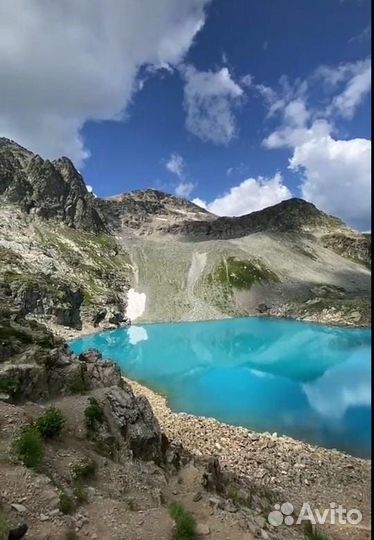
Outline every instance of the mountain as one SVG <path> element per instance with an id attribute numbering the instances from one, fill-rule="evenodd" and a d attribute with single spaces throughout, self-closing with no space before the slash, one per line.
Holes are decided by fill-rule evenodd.
<path id="1" fill-rule="evenodd" d="M 367 325 L 370 321 L 370 284 L 371 238 L 349 228 L 339 219 L 321 212 L 312 204 L 300 199 L 290 199 L 268 208 L 239 217 L 218 217 L 190 202 L 155 190 L 135 191 L 104 199 L 96 198 L 87 191 L 83 178 L 67 158 L 51 161 L 45 160 L 7 139 L 0 139 L 0 285 L 6 297 L 26 316 L 38 317 L 54 328 L 89 329 L 97 325 L 112 326 L 126 323 L 126 317 L 137 315 L 137 321 L 193 320 L 248 315 L 271 315 L 353 326 Z"/>

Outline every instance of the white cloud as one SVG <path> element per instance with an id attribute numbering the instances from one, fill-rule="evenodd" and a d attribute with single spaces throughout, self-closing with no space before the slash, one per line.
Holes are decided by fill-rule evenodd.
<path id="1" fill-rule="evenodd" d="M 371 86 L 371 60 L 368 62 L 364 62 L 359 71 L 353 75 L 353 76 L 348 82 L 344 90 L 338 95 L 334 97 L 330 107 L 330 113 L 337 113 L 346 118 L 352 118 L 357 108 L 362 102 L 366 95 L 370 92 Z"/>
<path id="2" fill-rule="evenodd" d="M 195 184 L 191 182 L 186 181 L 182 181 L 176 186 L 175 191 L 175 195 L 179 197 L 188 198 L 189 198 L 191 194 L 195 188 Z"/>
<path id="3" fill-rule="evenodd" d="M 260 85 L 256 87 L 264 99 L 269 111 L 268 116 L 280 115 L 280 125 L 264 139 L 263 144 L 267 149 L 290 148 L 292 153 L 289 163 L 289 169 L 301 172 L 299 186 L 302 196 L 324 211 L 339 216 L 351 225 L 360 229 L 368 229 L 370 220 L 371 141 L 366 139 L 338 139 L 333 121 L 337 116 L 351 118 L 370 88 L 370 63 L 366 60 L 332 67 L 322 66 L 306 81 L 298 81 L 293 85 L 288 82 L 282 84 L 282 91 L 276 92 L 270 88 Z M 323 91 L 330 96 L 329 106 L 317 106 L 313 109 L 307 107 L 307 91 L 314 84 L 322 82 Z M 293 87 L 298 89 L 295 94 Z"/>
<path id="4" fill-rule="evenodd" d="M 240 103 L 240 99 L 243 94 L 242 88 L 233 80 L 227 66 L 215 72 L 210 71 L 202 72 L 198 71 L 191 65 L 182 67 L 181 72 L 185 80 L 184 101 L 187 114 L 186 126 L 189 131 L 203 141 L 210 141 L 216 144 L 226 144 L 237 134 L 237 127 L 233 109 Z"/>
<path id="5" fill-rule="evenodd" d="M 174 66 L 179 63 L 190 46 L 194 37 L 204 23 L 204 8 L 210 0 L 186 0 L 180 3 L 173 0 L 144 0 L 137 2 L 130 0 L 61 0 L 57 2 L 44 2 L 40 0 L 28 0 L 20 10 L 18 2 L 0 2 L 0 70 L 1 76 L 0 133 L 15 140 L 48 158 L 54 158 L 63 154 L 69 155 L 79 167 L 89 154 L 80 133 L 82 127 L 87 120 L 117 120 L 122 118 L 134 92 L 137 88 L 136 79 L 140 67 L 145 65 Z"/>
<path id="6" fill-rule="evenodd" d="M 178 154 L 171 154 L 167 162 L 166 163 L 166 168 L 171 172 L 181 178 L 183 177 L 184 170 L 185 168 L 185 164 L 182 156 Z"/>
<path id="7" fill-rule="evenodd" d="M 238 185 L 233 187 L 225 194 L 208 203 L 196 197 L 192 202 L 220 216 L 238 216 L 242 215 L 271 206 L 291 197 L 291 193 L 287 187 L 283 184 L 282 176 L 277 172 L 273 178 L 249 178 L 245 180 Z"/>
<path id="8" fill-rule="evenodd" d="M 185 162 L 183 158 L 180 154 L 173 153 L 166 162 L 165 165 L 167 169 L 178 177 L 179 183 L 175 186 L 174 191 L 176 196 L 185 198 L 189 198 L 195 187 L 195 184 L 191 181 L 187 180 L 185 172 L 186 166 Z"/>
<path id="9" fill-rule="evenodd" d="M 342 217 L 350 224 L 360 229 L 365 229 L 370 222 L 371 178 L 371 141 L 364 139 L 336 140 L 327 133 L 326 135 L 312 138 L 308 141 L 296 146 L 290 162 L 290 168 L 294 170 L 301 170 L 303 174 L 301 188 L 303 197 L 312 202 L 321 209 L 329 213 Z"/>

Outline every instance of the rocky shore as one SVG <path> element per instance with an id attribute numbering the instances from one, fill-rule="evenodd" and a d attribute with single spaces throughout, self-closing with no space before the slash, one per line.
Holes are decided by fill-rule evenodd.
<path id="1" fill-rule="evenodd" d="M 371 461 L 353 457 L 338 451 L 321 448 L 288 437 L 265 433 L 261 434 L 246 429 L 225 424 L 211 418 L 204 418 L 182 413 L 175 413 L 170 410 L 165 397 L 134 381 L 126 379 L 136 396 L 144 395 L 149 401 L 160 424 L 161 429 L 170 440 L 180 444 L 196 457 L 217 457 L 222 469 L 246 479 L 259 493 L 266 492 L 276 494 L 276 503 L 290 502 L 296 509 L 300 509 L 304 502 L 309 502 L 313 508 L 326 509 L 333 501 L 347 508 L 359 508 L 363 515 L 363 521 L 360 526 L 362 535 L 357 538 L 368 538 L 371 519 L 370 492 Z M 357 534 L 351 529 L 352 538 Z"/>

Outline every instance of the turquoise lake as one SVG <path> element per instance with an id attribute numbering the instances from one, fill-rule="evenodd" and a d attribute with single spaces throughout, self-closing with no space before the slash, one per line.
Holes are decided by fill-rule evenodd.
<path id="1" fill-rule="evenodd" d="M 85 337 L 69 343 L 75 354 L 95 347 L 107 358 L 118 362 L 124 374 L 167 396 L 169 405 L 175 411 L 216 418 L 227 423 L 243 426 L 261 432 L 266 431 L 289 435 L 295 438 L 330 448 L 337 448 L 357 456 L 366 457 L 370 456 L 371 394 L 371 331 L 366 329 L 345 329 L 285 320 L 257 318 L 241 318 L 206 322 L 150 324 L 105 332 Z"/>

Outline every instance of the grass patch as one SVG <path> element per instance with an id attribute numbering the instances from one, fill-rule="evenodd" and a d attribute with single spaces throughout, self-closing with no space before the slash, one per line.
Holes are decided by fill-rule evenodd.
<path id="1" fill-rule="evenodd" d="M 64 426 L 66 421 L 61 411 L 57 408 L 51 407 L 37 420 L 36 425 L 40 433 L 44 439 L 54 438 L 60 435 Z"/>
<path id="2" fill-rule="evenodd" d="M 42 460 L 43 454 L 43 441 L 40 433 L 37 427 L 32 425 L 23 429 L 14 444 L 14 449 L 17 456 L 23 463 L 26 467 L 35 468 L 39 466 Z"/>
<path id="3" fill-rule="evenodd" d="M 74 502 L 72 498 L 65 492 L 63 492 L 60 494 L 58 507 L 61 512 L 66 515 L 72 513 L 74 509 Z"/>
<path id="4" fill-rule="evenodd" d="M 9 528 L 9 523 L 8 518 L 4 511 L 0 508 L 0 540 L 5 540 L 8 538 Z"/>
<path id="5" fill-rule="evenodd" d="M 255 259 L 251 261 L 247 260 L 238 260 L 233 257 L 229 257 L 222 260 L 212 273 L 208 275 L 208 279 L 212 284 L 217 283 L 231 288 L 244 289 L 250 289 L 255 282 L 278 282 L 279 280 L 276 274 L 269 269 L 262 261 Z"/>
<path id="6" fill-rule="evenodd" d="M 175 523 L 175 540 L 193 540 L 196 536 L 196 522 L 194 518 L 181 504 L 177 503 L 172 503 L 169 507 L 169 513 Z"/>
<path id="7" fill-rule="evenodd" d="M 18 379 L 12 378 L 3 378 L 5 379 L 0 379 L 0 393 L 6 394 L 9 395 L 12 400 L 16 399 L 19 393 L 20 388 L 20 384 Z"/>
<path id="8" fill-rule="evenodd" d="M 78 505 L 84 504 L 88 502 L 88 498 L 87 491 L 85 487 L 81 482 L 77 482 L 75 486 L 73 491 L 76 501 Z"/>
<path id="9" fill-rule="evenodd" d="M 304 526 L 304 539 L 307 540 L 330 540 L 330 537 L 324 533 L 314 525 L 310 522 L 306 522 Z"/>
<path id="10" fill-rule="evenodd" d="M 88 431 L 95 431 L 99 425 L 103 424 L 104 418 L 104 413 L 102 408 L 95 398 L 91 397 L 89 400 L 89 404 L 84 411 L 86 427 Z"/>
<path id="11" fill-rule="evenodd" d="M 78 481 L 84 481 L 96 478 L 97 464 L 95 460 L 86 458 L 78 464 L 74 466 L 73 471 L 74 479 Z"/>

